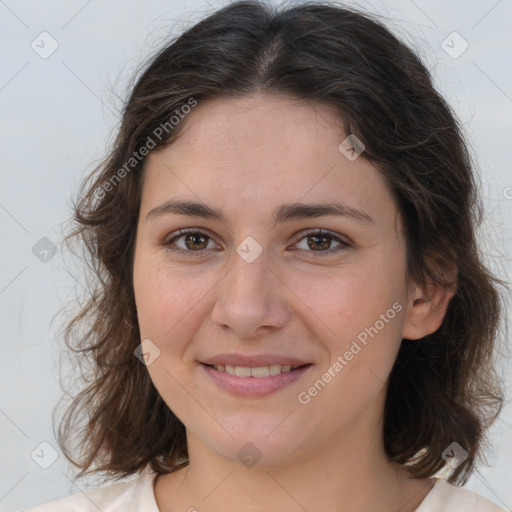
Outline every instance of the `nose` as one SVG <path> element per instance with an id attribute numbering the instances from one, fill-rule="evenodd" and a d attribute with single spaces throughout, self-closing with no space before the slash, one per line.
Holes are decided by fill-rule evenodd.
<path id="1" fill-rule="evenodd" d="M 233 264 L 228 272 L 216 288 L 217 297 L 212 311 L 212 321 L 225 330 L 233 330 L 233 335 L 239 338 L 255 338 L 285 325 L 288 320 L 290 313 L 286 298 L 287 290 L 286 286 L 269 265 L 268 251 L 263 250 L 257 259 L 251 262 L 246 261 L 237 253 L 233 253 Z"/>

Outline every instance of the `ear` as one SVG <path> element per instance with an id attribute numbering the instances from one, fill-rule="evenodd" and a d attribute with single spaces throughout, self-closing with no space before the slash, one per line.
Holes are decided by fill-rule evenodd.
<path id="1" fill-rule="evenodd" d="M 409 295 L 402 334 L 402 338 L 413 340 L 419 339 L 438 330 L 441 325 L 447 310 L 450 301 L 455 294 L 456 289 L 455 285 L 448 287 L 444 287 L 440 285 L 428 284 L 425 290 L 416 284 Z"/>

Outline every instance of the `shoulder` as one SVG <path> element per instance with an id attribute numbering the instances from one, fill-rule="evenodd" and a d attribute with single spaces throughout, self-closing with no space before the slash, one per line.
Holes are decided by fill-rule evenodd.
<path id="1" fill-rule="evenodd" d="M 476 493 L 465 488 L 453 485 L 442 479 L 438 478 L 434 486 L 416 512 L 465 512 L 469 511 L 474 512 L 505 512 L 507 511 L 486 498 Z"/>
<path id="2" fill-rule="evenodd" d="M 105 487 L 94 489 L 87 489 L 60 499 L 42 504 L 25 510 L 23 512 L 96 512 L 100 509 L 104 512 L 158 512 L 154 496 L 153 485 L 157 473 L 151 473 L 128 481 L 121 482 Z"/>

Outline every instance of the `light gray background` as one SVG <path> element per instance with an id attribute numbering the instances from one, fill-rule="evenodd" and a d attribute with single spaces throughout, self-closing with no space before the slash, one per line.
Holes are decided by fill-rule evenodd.
<path id="1" fill-rule="evenodd" d="M 64 265 L 70 266 L 60 251 L 46 263 L 37 258 L 31 249 L 44 236 L 58 246 L 70 211 L 70 199 L 77 191 L 81 178 L 101 159 L 118 123 L 117 112 L 136 66 L 169 36 L 180 32 L 227 1 L 195 0 L 184 5 L 174 0 L 163 1 L 119 0 L 0 0 L 0 63 L 1 161 L 0 220 L 2 244 L 0 254 L 1 371 L 0 404 L 0 511 L 18 510 L 84 489 L 83 481 L 74 486 L 70 479 L 71 472 L 62 455 L 47 469 L 42 468 L 30 457 L 34 450 L 49 463 L 52 449 L 39 443 L 46 442 L 58 451 L 53 433 L 51 412 L 61 393 L 58 381 L 59 346 L 56 340 L 60 322 L 50 322 L 62 304 L 72 299 L 77 284 L 67 273 Z M 509 167 L 512 119 L 512 0 L 429 1 L 425 0 L 389 0 L 369 2 L 346 2 L 386 16 L 389 26 L 418 49 L 435 78 L 438 87 L 459 114 L 482 172 L 482 186 L 488 213 L 481 235 L 489 256 L 489 264 L 503 279 L 510 279 L 512 200 L 512 174 Z M 493 447 L 486 453 L 491 467 L 479 467 L 466 486 L 510 510 L 512 506 L 512 420 L 510 347 L 503 338 L 501 348 L 500 368 L 507 377 L 507 402 L 500 418 L 488 435 Z M 40 33 L 48 31 L 60 46 L 45 60 L 30 47 L 33 40 L 43 52 Z M 448 40 L 452 57 L 441 47 L 444 40 L 456 30 L 470 46 L 457 59 L 452 56 L 463 49 L 464 41 L 452 35 Z M 50 39 L 45 39 L 44 50 L 50 49 Z"/>

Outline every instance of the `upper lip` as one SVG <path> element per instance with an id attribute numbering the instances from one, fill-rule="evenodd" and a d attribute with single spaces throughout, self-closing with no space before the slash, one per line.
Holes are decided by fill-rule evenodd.
<path id="1" fill-rule="evenodd" d="M 243 367 L 257 367 L 268 366 L 277 364 L 281 365 L 302 366 L 308 364 L 307 362 L 290 356 L 265 354 L 252 355 L 232 354 L 227 353 L 225 354 L 220 354 L 203 360 L 202 363 L 210 365 L 229 365 Z"/>

